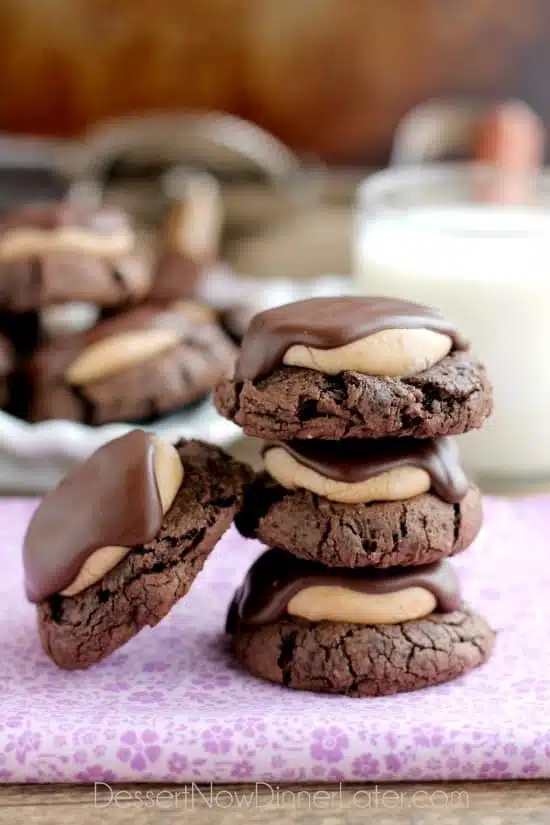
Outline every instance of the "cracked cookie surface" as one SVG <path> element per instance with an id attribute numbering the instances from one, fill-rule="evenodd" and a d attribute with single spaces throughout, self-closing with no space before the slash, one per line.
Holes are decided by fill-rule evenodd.
<path id="1" fill-rule="evenodd" d="M 236 517 L 236 525 L 243 536 L 257 538 L 268 546 L 281 548 L 299 557 L 320 562 L 331 567 L 405 566 L 432 563 L 465 550 L 476 537 L 482 522 L 482 498 L 478 489 L 472 486 L 459 504 L 451 504 L 428 492 L 407 500 L 361 504 L 346 504 L 330 501 L 303 489 L 289 490 L 276 483 L 266 474 L 261 474 L 246 491 L 243 508 Z"/>
<path id="2" fill-rule="evenodd" d="M 492 390 L 483 366 L 467 352 L 457 351 L 442 359 L 438 364 L 418 374 L 401 378 L 384 378 L 352 372 L 329 375 L 298 367 L 281 367 L 263 379 L 242 381 L 224 380 L 216 389 L 215 402 L 219 412 L 242 427 L 247 435 L 272 440 L 288 440 L 298 438 L 332 439 L 349 438 L 376 438 L 394 436 L 432 437 L 461 434 L 482 426 L 492 409 Z"/>
<path id="3" fill-rule="evenodd" d="M 340 623 L 321 622 L 314 624 L 302 620 L 290 618 L 259 627 L 238 629 L 232 642 L 236 658 L 254 676 L 295 689 L 346 695 L 352 697 L 380 696 L 419 689 L 449 681 L 462 675 L 485 662 L 493 647 L 495 634 L 484 619 L 464 606 L 452 613 L 431 615 L 425 618 L 396 625 L 365 626 Z"/>
<path id="4" fill-rule="evenodd" d="M 164 518 L 160 533 L 153 541 L 132 549 L 130 553 L 100 581 L 73 597 L 54 596 L 38 605 L 38 630 L 44 650 L 58 666 L 68 669 L 82 669 L 100 661 L 129 640 L 144 627 L 156 625 L 186 593 L 215 545 L 229 527 L 242 502 L 244 486 L 250 481 L 251 473 L 248 467 L 234 460 L 218 448 L 196 441 L 181 441 L 176 446 L 184 468 L 184 481 L 170 509 Z"/>

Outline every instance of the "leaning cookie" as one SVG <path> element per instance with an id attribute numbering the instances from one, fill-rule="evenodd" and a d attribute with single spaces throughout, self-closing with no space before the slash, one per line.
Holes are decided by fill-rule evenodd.
<path id="1" fill-rule="evenodd" d="M 174 446 L 157 437 L 137 430 L 104 446 L 43 499 L 29 526 L 24 545 L 25 586 L 28 599 L 37 604 L 39 634 L 45 652 L 58 666 L 68 669 L 83 669 L 102 660 L 138 633 L 143 627 L 156 625 L 187 592 L 214 546 L 229 526 L 242 500 L 243 487 L 249 480 L 250 470 L 215 447 L 196 441 L 182 441 Z"/>
<path id="2" fill-rule="evenodd" d="M 329 570 L 321 565 L 301 561 L 281 550 L 269 550 L 253 565 L 242 588 L 236 593 L 228 614 L 227 631 L 232 634 L 232 646 L 237 660 L 253 675 L 290 688 L 359 697 L 380 696 L 419 689 L 449 681 L 466 673 L 486 661 L 494 644 L 494 633 L 485 620 L 461 603 L 457 580 L 449 562 L 393 571 L 369 571 Z"/>
<path id="3" fill-rule="evenodd" d="M 210 392 L 221 377 L 232 369 L 235 355 L 234 346 L 215 322 L 211 322 L 198 307 L 187 303 L 165 308 L 142 306 L 105 320 L 88 332 L 59 336 L 51 343 L 38 349 L 28 364 L 30 399 L 28 416 L 31 421 L 54 419 L 78 420 L 93 425 L 119 421 L 137 421 L 150 419 L 186 406 L 200 399 Z"/>
<path id="4" fill-rule="evenodd" d="M 460 466 L 455 441 L 447 437 L 433 440 L 402 439 L 276 442 L 265 445 L 263 451 L 265 473 L 259 475 L 247 491 L 243 508 L 236 518 L 236 525 L 244 536 L 257 538 L 269 546 L 282 548 L 301 558 L 315 560 L 331 567 L 382 567 L 428 564 L 461 552 L 471 544 L 480 530 L 482 519 L 482 498 L 478 489 L 469 483 Z"/>
<path id="5" fill-rule="evenodd" d="M 253 319 L 244 338 L 234 378 L 218 385 L 215 403 L 220 413 L 240 425 L 248 435 L 268 439 L 289 440 L 295 438 L 335 439 L 398 436 L 430 437 L 463 433 L 481 426 L 492 410 L 492 390 L 482 365 L 468 352 L 468 345 L 459 332 L 433 309 L 392 298 L 314 298 L 261 313 Z"/>
<path id="6" fill-rule="evenodd" d="M 45 206 L 20 208 L 0 219 L 0 309 L 16 312 L 38 311 L 51 306 L 68 302 L 87 302 L 102 307 L 112 307 L 141 299 L 149 289 L 152 273 L 150 262 L 137 250 L 136 237 L 126 215 L 121 211 L 109 209 L 91 209 L 73 204 L 58 204 Z"/>

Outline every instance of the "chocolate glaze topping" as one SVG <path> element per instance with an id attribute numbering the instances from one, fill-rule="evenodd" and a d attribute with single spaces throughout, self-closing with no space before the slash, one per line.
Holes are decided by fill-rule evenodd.
<path id="1" fill-rule="evenodd" d="M 228 612 L 226 627 L 227 632 L 234 633 L 239 624 L 252 626 L 266 624 L 276 621 L 285 615 L 289 601 L 300 591 L 313 586 L 338 586 L 366 594 L 387 594 L 413 587 L 423 587 L 435 596 L 439 612 L 451 612 L 459 606 L 461 600 L 457 576 L 452 565 L 446 560 L 433 564 L 404 568 L 358 570 L 328 568 L 318 563 L 302 560 L 281 549 L 270 549 L 259 557 L 249 570 L 242 585 L 236 592 Z"/>
<path id="2" fill-rule="evenodd" d="M 141 430 L 136 430 L 103 446 L 43 498 L 29 525 L 24 541 L 23 556 L 26 595 L 30 601 L 39 602 L 61 591 L 73 581 L 87 558 L 97 549 L 107 546 L 135 547 L 152 540 L 161 529 L 163 513 L 154 470 L 154 442 L 151 436 Z"/>
<path id="3" fill-rule="evenodd" d="M 288 442 L 267 442 L 263 448 L 263 453 L 274 447 L 282 448 L 301 464 L 328 478 L 345 483 L 359 483 L 396 468 L 411 466 L 423 469 L 429 474 L 433 491 L 443 500 L 457 504 L 467 493 L 469 486 L 468 480 L 460 465 L 455 439 L 448 437 L 435 439 L 398 438 L 330 441 L 304 440 L 295 440 Z"/>
<path id="4" fill-rule="evenodd" d="M 2 216 L 0 220 L 0 235 L 20 229 L 33 229 L 50 231 L 69 228 L 77 228 L 108 236 L 121 232 L 126 232 L 131 228 L 126 214 L 120 210 L 114 209 L 91 209 L 82 205 L 65 203 L 52 204 L 20 207 Z"/>
<path id="5" fill-rule="evenodd" d="M 236 370 L 236 380 L 255 380 L 270 373 L 281 363 L 285 353 L 293 345 L 301 344 L 323 349 L 336 348 L 385 329 L 425 328 L 448 335 L 452 339 L 454 350 L 468 349 L 468 342 L 452 324 L 441 316 L 438 311 L 426 306 L 392 298 L 378 297 L 349 297 L 313 298 L 264 311 L 253 318 L 243 342 Z"/>

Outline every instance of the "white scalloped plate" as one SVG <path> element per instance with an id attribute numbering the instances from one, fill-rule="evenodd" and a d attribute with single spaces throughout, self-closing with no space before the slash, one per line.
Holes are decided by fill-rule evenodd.
<path id="1" fill-rule="evenodd" d="M 41 493 L 57 484 L 74 465 L 87 457 L 104 443 L 140 425 L 130 424 L 111 424 L 94 428 L 80 423 L 59 420 L 30 424 L 0 411 L 0 491 L 15 493 Z M 201 439 L 223 447 L 232 444 L 241 434 L 237 426 L 219 416 L 210 400 L 206 400 L 192 409 L 166 417 L 142 429 L 157 432 L 173 442 L 182 437 Z"/>
<path id="2" fill-rule="evenodd" d="M 104 443 L 140 425 L 123 423 L 94 427 L 68 421 L 52 421 L 36 424 L 28 423 L 0 411 L 0 493 L 41 493 L 52 487 L 77 463 L 83 460 Z M 236 302 L 249 300 L 261 309 L 316 295 L 332 295 L 348 293 L 354 289 L 350 278 L 343 276 L 328 275 L 300 282 L 285 278 L 260 279 L 246 278 L 231 281 L 233 289 L 232 300 Z M 226 448 L 243 435 L 238 427 L 220 416 L 209 399 L 192 408 L 161 419 L 144 429 L 157 432 L 172 441 L 182 438 L 198 438 Z M 224 280 L 227 276 L 221 267 L 206 283 L 202 301 L 215 303 L 218 293 L 223 294 Z"/>

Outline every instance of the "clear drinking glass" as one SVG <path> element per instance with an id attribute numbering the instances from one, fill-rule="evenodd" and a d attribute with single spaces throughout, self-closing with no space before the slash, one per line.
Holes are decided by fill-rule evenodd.
<path id="1" fill-rule="evenodd" d="M 470 337 L 473 352 L 485 363 L 494 386 L 495 409 L 484 429 L 458 439 L 465 467 L 487 491 L 519 491 L 550 486 L 550 176 L 545 172 L 515 173 L 471 163 L 438 164 L 390 169 L 368 178 L 359 189 L 354 251 L 356 284 L 362 293 L 401 297 L 437 306 Z"/>

